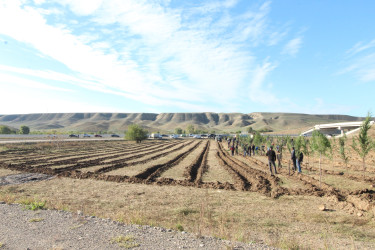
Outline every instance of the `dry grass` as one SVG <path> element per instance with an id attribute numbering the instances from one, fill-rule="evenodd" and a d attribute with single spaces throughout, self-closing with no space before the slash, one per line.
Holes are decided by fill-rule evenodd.
<path id="1" fill-rule="evenodd" d="M 217 143 L 211 143 L 210 146 L 209 152 L 207 158 L 207 167 L 208 171 L 203 175 L 202 180 L 204 182 L 214 182 L 218 181 L 222 183 L 226 182 L 234 184 L 234 181 L 230 174 L 220 165 L 216 155 L 216 153 L 218 149 Z"/>
<path id="2" fill-rule="evenodd" d="M 81 210 L 86 214 L 109 218 L 127 223 L 145 224 L 175 228 L 179 225 L 188 231 L 204 235 L 211 235 L 232 240 L 264 242 L 279 247 L 303 246 L 303 248 L 345 248 L 350 247 L 354 244 L 361 249 L 371 249 L 375 243 L 375 229 L 373 220 L 369 217 L 358 219 L 342 211 L 320 212 L 317 205 L 324 203 L 329 207 L 334 205 L 326 198 L 296 196 L 284 196 L 276 200 L 256 193 L 219 190 L 208 190 L 184 187 L 178 187 L 118 183 L 90 180 L 77 180 L 65 178 L 59 178 L 51 180 L 8 187 L 0 187 L 0 199 L 9 202 L 19 202 L 28 197 L 34 197 L 38 200 L 47 200 L 46 206 L 50 208 L 74 211 Z M 347 237 L 352 234 L 353 240 Z"/>
<path id="3" fill-rule="evenodd" d="M 5 169 L 0 168 L 0 177 L 3 176 L 11 175 L 13 174 L 17 174 L 20 172 L 16 171 Z"/>

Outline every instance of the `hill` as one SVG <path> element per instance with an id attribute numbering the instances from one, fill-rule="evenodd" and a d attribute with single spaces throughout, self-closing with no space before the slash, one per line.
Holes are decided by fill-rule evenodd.
<path id="1" fill-rule="evenodd" d="M 89 132 L 108 131 L 121 132 L 127 129 L 128 125 L 135 123 L 144 127 L 150 131 L 159 131 L 164 132 L 173 131 L 178 127 L 184 129 L 189 125 L 193 125 L 195 128 L 210 131 L 223 131 L 228 132 L 241 130 L 244 131 L 250 126 L 254 129 L 267 129 L 275 132 L 282 131 L 292 131 L 297 130 L 321 123 L 341 122 L 352 121 L 360 121 L 364 118 L 344 115 L 319 115 L 288 113 L 267 113 L 261 112 L 245 114 L 241 113 L 215 113 L 207 112 L 205 113 L 162 113 L 158 114 L 154 113 L 60 113 L 26 114 L 0 115 L 0 125 L 6 125 L 14 127 L 19 127 L 23 125 L 29 126 L 33 130 L 53 130 L 74 131 Z"/>

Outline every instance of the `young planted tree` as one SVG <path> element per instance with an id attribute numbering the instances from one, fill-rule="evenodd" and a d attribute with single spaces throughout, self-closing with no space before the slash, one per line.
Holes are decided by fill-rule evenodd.
<path id="1" fill-rule="evenodd" d="M 349 158 L 346 154 L 345 147 L 347 139 L 346 135 L 343 135 L 345 136 L 339 138 L 339 153 L 340 157 L 343 161 L 343 163 L 344 161 L 346 168 L 349 160 Z"/>
<path id="2" fill-rule="evenodd" d="M 129 125 L 128 130 L 125 135 L 125 139 L 128 140 L 133 140 L 137 142 L 137 143 L 141 143 L 141 141 L 147 139 L 147 133 L 149 133 L 138 125 L 136 124 L 131 124 L 133 125 Z"/>
<path id="3" fill-rule="evenodd" d="M 365 159 L 368 153 L 375 147 L 374 143 L 370 137 L 368 135 L 368 131 L 371 127 L 370 123 L 371 119 L 371 115 L 369 111 L 364 121 L 362 124 L 360 128 L 359 136 L 353 137 L 353 140 L 352 147 L 359 155 L 362 158 L 363 166 L 364 175 L 366 170 L 366 166 Z"/>
<path id="4" fill-rule="evenodd" d="M 327 155 L 328 151 L 331 147 L 331 145 L 329 141 L 326 136 L 321 133 L 320 131 L 316 130 L 312 132 L 311 145 L 312 150 L 318 153 L 319 153 L 319 160 L 320 180 L 320 187 L 321 185 L 322 174 L 321 163 L 322 155 L 328 156 Z"/>

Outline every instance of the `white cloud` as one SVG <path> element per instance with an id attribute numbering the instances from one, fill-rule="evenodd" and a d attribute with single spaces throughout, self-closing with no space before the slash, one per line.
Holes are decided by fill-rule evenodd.
<path id="1" fill-rule="evenodd" d="M 277 105 L 281 102 L 280 101 L 271 91 L 266 89 L 264 86 L 266 82 L 265 81 L 266 78 L 269 73 L 276 68 L 276 65 L 271 63 L 266 60 L 262 65 L 258 65 L 255 69 L 253 73 L 253 77 L 250 83 L 249 88 L 249 96 L 252 101 L 255 102 L 264 104 L 268 106 Z"/>
<path id="2" fill-rule="evenodd" d="M 345 62 L 350 65 L 348 66 L 339 72 L 338 73 L 339 75 L 342 74 L 352 73 L 356 78 L 363 82 L 375 82 L 375 53 L 371 53 L 364 56 L 361 56 L 353 58 L 348 62 Z"/>
<path id="3" fill-rule="evenodd" d="M 201 111 L 205 108 L 214 107 L 219 110 L 231 103 L 246 85 L 248 77 L 254 73 L 252 87 L 256 94 L 251 99 L 258 100 L 260 96 L 267 96 L 274 103 L 278 101 L 269 93 L 263 82 L 267 74 L 272 71 L 274 66 L 265 62 L 252 73 L 250 69 L 256 67 L 256 57 L 245 47 L 256 46 L 264 40 L 265 34 L 271 34 L 267 30 L 267 19 L 270 9 L 270 2 L 266 2 L 257 8 L 247 10 L 242 14 L 234 16 L 229 14 L 230 9 L 237 5 L 238 0 L 216 1 L 186 10 L 167 7 L 169 1 L 68 0 L 58 1 L 51 8 L 55 9 L 58 4 L 63 4 L 77 16 L 60 18 L 61 23 L 52 23 L 45 15 L 64 15 L 64 8 L 59 12 L 49 11 L 48 2 L 37 1 L 38 8 L 23 5 L 21 0 L 0 2 L 0 33 L 31 46 L 40 53 L 65 65 L 73 72 L 73 76 L 45 70 L 29 71 L 22 69 L 17 73 L 74 84 L 98 91 L 124 96 L 151 105 L 177 106 L 188 110 Z M 289 42 L 286 50 L 288 54 L 297 54 L 302 38 L 295 38 Z M 76 29 L 68 25 L 74 22 L 78 24 L 87 24 L 91 28 Z M 270 39 L 275 39 L 286 34 L 276 33 Z"/>
<path id="4" fill-rule="evenodd" d="M 53 86 L 46 84 L 40 83 L 40 82 L 27 79 L 20 77 L 7 74 L 0 71 L 0 75 L 1 83 L 4 84 L 18 85 L 20 87 L 20 91 L 22 91 L 24 86 L 25 87 L 36 89 L 43 89 L 61 91 L 67 92 L 71 92 L 71 90 L 63 88 Z"/>
<path id="5" fill-rule="evenodd" d="M 281 54 L 285 54 L 289 55 L 294 56 L 298 53 L 302 45 L 302 37 L 298 37 L 289 41 L 284 47 L 281 53 Z"/>
<path id="6" fill-rule="evenodd" d="M 366 44 L 363 44 L 363 42 L 359 42 L 352 47 L 352 48 L 347 51 L 347 55 L 348 54 L 352 56 L 361 52 L 375 47 L 375 39 Z"/>

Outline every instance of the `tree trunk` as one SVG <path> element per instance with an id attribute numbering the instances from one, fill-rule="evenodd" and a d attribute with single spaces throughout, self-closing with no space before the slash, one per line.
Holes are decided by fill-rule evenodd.
<path id="1" fill-rule="evenodd" d="M 321 187 L 322 173 L 321 164 L 321 152 L 320 154 L 319 162 L 320 176 L 320 189 Z"/>
<path id="2" fill-rule="evenodd" d="M 365 178 L 366 166 L 365 161 L 365 157 L 363 157 L 362 161 L 363 159 L 363 168 L 364 174 L 363 172 Z"/>

